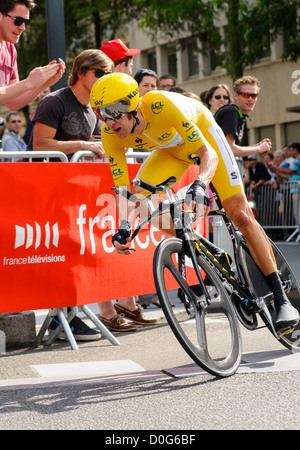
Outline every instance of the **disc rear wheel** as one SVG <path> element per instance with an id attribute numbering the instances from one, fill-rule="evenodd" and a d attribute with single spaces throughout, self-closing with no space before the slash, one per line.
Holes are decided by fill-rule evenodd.
<path id="1" fill-rule="evenodd" d="M 270 241 L 276 261 L 277 267 L 281 277 L 286 294 L 290 302 L 298 311 L 300 314 L 300 290 L 299 285 L 286 259 L 275 244 L 271 241 Z M 257 297 L 262 297 L 270 293 L 270 289 L 263 275 L 254 262 L 247 246 L 244 242 L 240 249 L 240 255 L 242 259 L 243 267 L 248 269 L 247 270 L 246 274 L 249 285 Z M 300 334 L 300 322 L 295 328 L 286 334 L 281 334 L 279 338 L 279 342 L 293 352 L 300 352 L 300 344 L 299 340 Z M 275 323 L 277 318 L 277 314 L 272 301 L 268 307 L 273 323 Z M 273 330 L 263 311 L 260 314 L 263 321 L 273 334 Z"/>

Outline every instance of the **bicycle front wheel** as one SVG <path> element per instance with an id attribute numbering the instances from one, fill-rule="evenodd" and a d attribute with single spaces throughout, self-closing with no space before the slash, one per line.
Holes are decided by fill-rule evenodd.
<path id="1" fill-rule="evenodd" d="M 181 261 L 185 260 L 187 265 L 191 266 L 190 260 L 185 255 L 183 241 L 176 238 L 170 238 L 161 242 L 156 249 L 154 257 L 154 278 L 157 291 L 166 319 L 180 344 L 194 361 L 202 368 L 210 374 L 223 377 L 233 375 L 238 369 L 242 354 L 242 343 L 238 321 L 229 297 L 216 271 L 206 259 L 205 255 L 197 257 L 198 266 L 202 273 L 204 279 L 206 274 L 210 281 L 209 291 L 211 298 L 211 304 L 207 307 L 201 307 L 201 300 L 205 300 L 201 294 L 200 285 L 195 286 L 195 269 L 191 267 L 182 267 Z M 179 312 L 172 308 L 170 293 L 166 287 L 169 277 L 176 281 L 182 300 L 182 307 Z"/>

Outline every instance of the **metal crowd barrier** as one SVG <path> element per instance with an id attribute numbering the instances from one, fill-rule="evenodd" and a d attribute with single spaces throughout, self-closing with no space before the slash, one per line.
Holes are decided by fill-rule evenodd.
<path id="1" fill-rule="evenodd" d="M 300 181 L 283 181 L 279 184 L 277 189 L 275 189 L 272 183 L 268 184 L 262 185 L 253 192 L 247 186 L 246 191 L 247 196 L 254 200 L 258 223 L 266 230 L 274 230 L 278 229 L 283 230 L 289 230 L 293 232 L 286 238 L 286 242 L 290 241 L 297 235 L 296 242 L 299 242 L 300 238 Z"/>
<path id="2" fill-rule="evenodd" d="M 6 151 L 4 152 L 0 152 L 0 161 L 11 159 L 10 163 L 11 162 L 23 162 L 19 159 L 25 160 L 24 159 L 28 162 L 32 162 L 35 159 L 42 159 L 46 162 L 48 162 L 53 158 L 60 159 L 61 162 L 68 162 L 68 159 L 65 153 L 59 152 L 50 151 L 46 152 L 34 151 L 29 151 L 19 152 L 21 151 L 14 152 Z"/>
<path id="3" fill-rule="evenodd" d="M 13 152 L 6 151 L 4 152 L 0 152 L 0 161 L 9 159 L 13 162 L 25 162 L 21 160 L 26 160 L 27 162 L 31 162 L 35 159 L 42 159 L 46 162 L 51 162 L 52 159 L 58 159 L 62 162 L 69 162 L 67 155 L 61 152 L 49 151 L 45 152 L 39 151 L 29 151 L 19 152 L 21 151 Z M 99 159 L 95 153 L 91 151 L 76 151 L 70 160 L 70 162 L 108 162 L 108 158 Z M 145 160 L 150 154 L 150 152 L 137 152 L 129 151 L 126 155 L 128 162 L 141 162 Z"/>
<path id="4" fill-rule="evenodd" d="M 108 158 L 104 157 L 103 159 L 99 159 L 95 153 L 91 151 L 77 151 L 72 157 L 70 161 L 71 162 L 109 162 Z M 133 149 L 129 149 L 129 150 L 126 154 L 127 162 L 132 163 L 139 162 L 143 162 L 150 154 L 150 152 L 136 152 L 131 150 Z"/>

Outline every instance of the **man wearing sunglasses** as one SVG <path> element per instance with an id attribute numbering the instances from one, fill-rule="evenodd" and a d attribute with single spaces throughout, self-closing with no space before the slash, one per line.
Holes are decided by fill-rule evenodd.
<path id="1" fill-rule="evenodd" d="M 272 146 L 270 139 L 264 139 L 257 144 L 249 146 L 241 146 L 245 123 L 249 113 L 253 110 L 257 101 L 260 90 L 260 84 L 258 79 L 252 76 L 244 76 L 234 81 L 234 94 L 235 102 L 234 104 L 226 105 L 219 109 L 214 116 L 216 121 L 222 129 L 229 144 L 233 152 L 236 157 L 244 157 L 255 153 L 266 154 L 271 150 Z"/>
<path id="2" fill-rule="evenodd" d="M 37 67 L 30 72 L 27 78 L 21 81 L 19 79 L 17 63 L 17 52 L 15 46 L 19 41 L 21 35 L 30 22 L 29 15 L 35 5 L 32 0 L 1 0 L 0 5 L 0 105 L 6 105 L 9 110 L 19 110 L 36 98 L 41 91 L 57 82 L 62 76 L 65 70 L 65 65 L 62 60 L 56 61 L 52 61 L 47 65 L 43 67 Z"/>
<path id="3" fill-rule="evenodd" d="M 100 121 L 96 119 L 89 103 L 90 90 L 95 82 L 104 75 L 111 72 L 112 68 L 112 62 L 101 50 L 91 49 L 82 52 L 75 58 L 72 70 L 69 79 L 69 86 L 58 90 L 49 94 L 38 103 L 36 111 L 33 119 L 34 128 L 28 146 L 28 150 L 45 151 L 60 151 L 66 154 L 70 160 L 73 153 L 79 150 L 91 150 L 101 158 L 104 154 L 101 142 L 94 140 L 94 136 L 100 135 L 101 126 Z"/>

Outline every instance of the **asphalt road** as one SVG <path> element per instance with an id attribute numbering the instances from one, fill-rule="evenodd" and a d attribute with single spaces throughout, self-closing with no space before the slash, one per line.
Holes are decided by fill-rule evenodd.
<path id="1" fill-rule="evenodd" d="M 0 430 L 56 429 L 88 430 L 95 429 L 102 430 L 97 443 L 113 443 L 133 447 L 148 443 L 158 446 L 159 429 L 177 436 L 189 435 L 199 439 L 199 430 L 231 430 L 300 429 L 299 415 L 300 411 L 299 381 L 300 367 L 300 354 L 288 352 L 263 325 L 253 332 L 242 328 L 243 348 L 243 360 L 238 372 L 232 377 L 220 379 L 208 374 L 195 365 L 180 346 L 158 309 L 146 310 L 149 316 L 154 315 L 160 319 L 157 325 L 150 327 L 142 327 L 136 332 L 115 334 L 121 345 L 115 347 L 104 338 L 99 341 L 79 344 L 79 351 L 71 350 L 69 344 L 58 341 L 51 348 L 23 349 L 0 356 Z M 280 245 L 300 281 L 300 271 L 298 265 L 300 244 Z M 138 437 L 137 430 L 148 430 L 142 441 L 115 441 L 119 436 Z M 216 324 L 215 340 L 217 345 L 222 345 L 222 325 Z M 157 443 L 149 442 L 150 434 L 157 438 Z"/>

